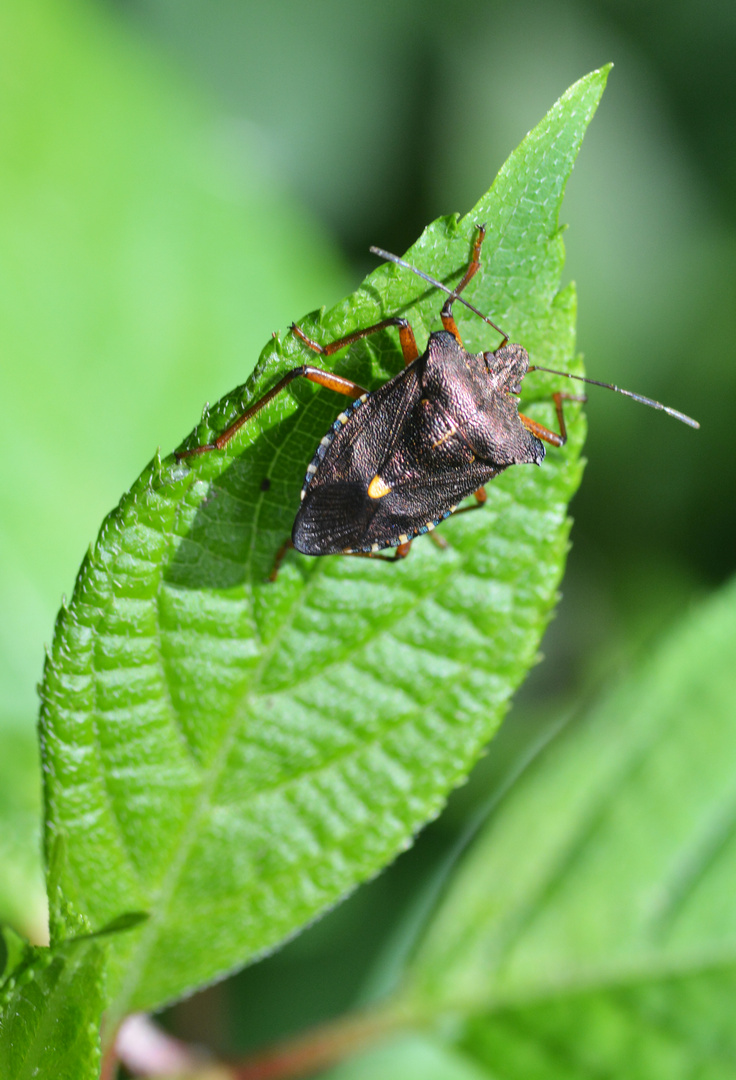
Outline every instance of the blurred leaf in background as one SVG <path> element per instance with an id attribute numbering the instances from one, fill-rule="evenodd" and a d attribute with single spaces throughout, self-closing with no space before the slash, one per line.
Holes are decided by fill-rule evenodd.
<path id="1" fill-rule="evenodd" d="M 393 1008 L 429 1032 L 428 1040 L 406 1039 L 332 1071 L 330 1080 L 346 1080 L 368 1075 L 419 1077 L 433 1076 L 529 1078 L 632 1076 L 666 1080 L 674 1076 L 731 1077 L 736 1053 L 733 1000 L 736 989 L 736 863 L 735 724 L 736 580 L 679 623 L 644 668 L 567 730 L 537 760 L 495 810 L 459 868 L 429 924 Z"/>
<path id="2" fill-rule="evenodd" d="M 2 444 L 8 467 L 2 491 L 0 554 L 0 746 L 22 774 L 13 778 L 22 805 L 38 807 L 33 725 L 37 704 L 34 687 L 61 593 L 70 590 L 79 559 L 120 490 L 126 489 L 158 444 L 169 450 L 200 412 L 206 398 L 217 396 L 248 375 L 268 334 L 301 311 L 338 297 L 344 285 L 338 257 L 276 176 L 264 174 L 247 127 L 230 123 L 196 96 L 106 8 L 88 2 L 31 0 L 25 5 L 4 5 L 0 17 L 0 304 L 0 398 L 4 405 Z M 37 939 L 43 903 L 38 886 L 38 829 L 28 813 L 11 821 L 24 853 L 20 859 L 0 840 L 0 880 L 22 879 L 32 900 L 20 912 L 0 894 L 0 915 L 22 920 L 22 931 Z"/>
<path id="3" fill-rule="evenodd" d="M 41 850 L 41 799 L 39 775 L 39 754 L 31 723 L 24 727 L 9 724 L 0 728 L 0 922 L 7 920 L 35 942 L 44 942 L 47 938 L 47 918 L 45 888 L 40 862 Z"/>

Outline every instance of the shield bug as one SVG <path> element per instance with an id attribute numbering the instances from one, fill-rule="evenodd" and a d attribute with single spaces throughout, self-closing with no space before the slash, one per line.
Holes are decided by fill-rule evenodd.
<path id="1" fill-rule="evenodd" d="M 320 442 L 307 471 L 289 545 L 307 555 L 348 554 L 395 560 L 407 556 L 414 537 L 431 531 L 451 514 L 477 508 L 486 501 L 485 485 L 510 465 L 543 463 L 546 442 L 560 448 L 567 439 L 562 400 L 581 398 L 559 392 L 552 394 L 560 431 L 552 431 L 517 410 L 523 377 L 536 370 L 578 379 L 620 392 L 697 428 L 697 422 L 673 409 L 613 385 L 530 364 L 527 352 L 460 295 L 479 269 L 485 228 L 479 225 L 467 271 L 453 290 L 390 253 L 372 247 L 374 253 L 414 272 L 448 295 L 439 315 L 444 329 L 431 333 L 425 351 L 420 354 L 410 322 L 400 316 L 392 316 L 323 346 L 310 338 L 294 323 L 290 329 L 309 349 L 326 357 L 386 327 L 396 327 L 405 365 L 399 373 L 372 392 L 336 374 L 306 364 L 287 372 L 272 388 L 231 423 L 214 442 L 178 452 L 178 459 L 226 447 L 236 432 L 294 380 L 301 377 L 352 398 Z M 472 355 L 464 347 L 451 309 L 458 299 L 504 337 L 497 349 Z M 461 500 L 475 494 L 476 504 L 457 510 Z M 380 554 L 387 548 L 395 548 L 394 556 Z"/>

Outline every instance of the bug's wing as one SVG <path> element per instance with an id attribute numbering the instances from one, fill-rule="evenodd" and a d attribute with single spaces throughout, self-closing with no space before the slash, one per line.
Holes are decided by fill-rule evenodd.
<path id="1" fill-rule="evenodd" d="M 362 401 L 357 401 L 342 413 L 323 440 L 309 469 L 302 493 L 302 502 L 294 524 L 292 539 L 296 549 L 307 554 L 337 554 L 349 548 L 363 549 L 365 536 L 376 511 L 376 501 L 368 495 L 369 484 L 385 460 L 394 456 L 401 443 L 403 430 L 419 395 L 419 387 L 415 365 L 411 365 Z"/>
<path id="2" fill-rule="evenodd" d="M 440 403 L 425 398 L 414 364 L 370 396 L 358 409 L 348 410 L 336 423 L 337 428 L 322 456 L 315 458 L 313 474 L 307 478 L 292 537 L 296 549 L 308 554 L 327 554 L 351 551 L 373 551 L 403 543 L 412 537 L 429 530 L 453 510 L 460 500 L 492 478 L 500 470 L 477 461 L 467 443 Z"/>
<path id="3" fill-rule="evenodd" d="M 292 541 L 296 549 L 305 554 L 317 555 L 342 553 L 348 549 L 362 549 L 364 536 L 369 527 L 373 509 L 370 505 L 364 484 L 338 480 L 333 483 L 318 486 L 310 489 L 302 502 L 292 530 Z"/>
<path id="4" fill-rule="evenodd" d="M 378 502 L 363 537 L 363 550 L 377 543 L 379 548 L 397 545 L 432 529 L 453 512 L 462 500 L 487 483 L 501 471 L 482 462 L 475 461 L 446 469 L 439 475 L 429 470 L 409 474 Z"/>
<path id="5" fill-rule="evenodd" d="M 405 430 L 421 393 L 416 365 L 411 365 L 385 384 L 369 395 L 363 406 L 356 410 L 354 402 L 352 414 L 339 427 L 314 480 L 320 485 L 340 480 L 353 480 L 368 486 L 372 477 L 380 470 L 384 462 L 396 458 L 405 441 Z"/>
<path id="6" fill-rule="evenodd" d="M 307 554 L 333 554 L 349 551 L 377 551 L 387 547 L 396 546 L 430 530 L 453 511 L 462 499 L 492 479 L 500 471 L 480 462 L 444 474 L 439 478 L 426 472 L 407 476 L 405 480 L 379 499 L 369 497 L 366 482 L 338 480 L 309 489 L 295 521 L 292 538 L 296 549 Z"/>

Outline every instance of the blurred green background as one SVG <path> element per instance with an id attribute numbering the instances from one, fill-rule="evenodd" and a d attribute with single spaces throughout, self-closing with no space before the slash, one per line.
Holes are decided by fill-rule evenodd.
<path id="1" fill-rule="evenodd" d="M 56 610 L 103 518 L 159 445 L 167 453 L 196 422 L 202 406 L 244 380 L 272 331 L 349 291 L 371 265 L 370 243 L 399 252 L 437 215 L 468 208 L 487 187 L 506 156 L 573 80 L 612 59 L 616 66 L 567 191 L 567 276 L 579 284 L 579 345 L 591 376 L 636 389 L 698 417 L 699 434 L 601 390 L 590 392 L 587 476 L 574 505 L 573 544 L 559 613 L 545 640 L 545 654 L 490 754 L 442 817 L 396 865 L 279 954 L 172 1011 L 168 1021 L 181 1033 L 232 1052 L 328 1016 L 385 985 L 411 934 L 413 901 L 481 807 L 545 730 L 631 663 L 658 631 L 733 571 L 736 507 L 731 433 L 736 374 L 733 352 L 736 281 L 736 6 L 708 0 L 696 6 L 604 0 L 555 4 L 467 0 L 458 11 L 430 0 L 253 4 L 244 0 L 4 0 L 0 5 L 0 394 L 3 404 L 0 557 L 0 915 L 37 940 L 45 933 L 37 822 L 40 803 L 35 733 L 35 688 Z"/>

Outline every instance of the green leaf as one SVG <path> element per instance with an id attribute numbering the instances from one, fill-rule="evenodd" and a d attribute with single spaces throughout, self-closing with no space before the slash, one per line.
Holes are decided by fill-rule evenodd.
<path id="1" fill-rule="evenodd" d="M 10 927 L 0 925 L 0 985 L 4 982 L 21 960 L 26 944 L 25 940 Z"/>
<path id="2" fill-rule="evenodd" d="M 106 947 L 111 937 L 139 925 L 147 917 L 141 913 L 126 913 L 99 931 L 71 937 L 53 948 L 37 947 L 26 944 L 9 928 L 0 929 L 0 1077 L 17 1080 L 34 1077 L 52 1077 L 56 1080 L 97 1080 L 100 1068 L 100 1021 L 106 1000 L 105 985 Z"/>
<path id="3" fill-rule="evenodd" d="M 100 1019 L 105 1002 L 104 981 L 104 947 L 95 939 L 87 937 L 72 940 L 53 949 L 26 946 L 14 968 L 0 984 L 0 1076 L 20 1080 L 33 1077 L 52 1077 L 57 1080 L 94 1080 L 100 1075 Z"/>
<path id="4" fill-rule="evenodd" d="M 185 461 L 155 459 L 108 519 L 82 567 L 70 606 L 61 611 L 42 689 L 42 731 L 47 782 L 47 846 L 57 834 L 67 839 L 61 889 L 96 926 L 125 910 L 147 910 L 150 921 L 118 942 L 110 965 L 118 1013 L 157 1006 L 265 952 L 385 865 L 442 806 L 449 790 L 461 781 L 498 725 L 537 648 L 555 599 L 567 547 L 567 504 L 579 482 L 584 423 L 573 411 L 570 441 L 562 452 L 550 452 L 543 469 L 511 469 L 493 483 L 485 512 L 455 517 L 442 526 L 450 547 L 441 553 L 424 538 L 401 566 L 356 559 L 287 557 L 275 584 L 265 580 L 280 546 L 289 534 L 307 464 L 342 404 L 329 392 L 298 386 L 274 400 L 225 450 Z M 601 70 L 576 83 L 512 155 L 488 195 L 463 219 L 443 218 L 428 228 L 408 255 L 419 267 L 456 283 L 467 261 L 477 221 L 488 224 L 482 271 L 468 292 L 544 364 L 574 365 L 574 292 L 557 292 L 564 256 L 557 218 L 564 187 L 608 74 Z M 329 312 L 300 320 L 305 330 L 325 342 L 397 311 L 408 314 L 420 341 L 439 324 L 436 293 L 408 272 L 381 266 L 354 295 Z M 268 344 L 251 381 L 217 404 L 196 431 L 205 441 L 294 365 L 313 359 L 293 336 Z M 395 336 L 388 332 L 357 344 L 334 368 L 373 388 L 402 367 Z M 458 311 L 462 334 L 470 348 L 490 347 L 488 326 Z M 554 423 L 548 403 L 530 409 L 543 422 Z"/>
<path id="5" fill-rule="evenodd" d="M 731 1076 L 736 1052 L 733 999 L 736 988 L 736 788 L 734 784 L 736 672 L 736 581 L 697 612 L 687 617 L 637 678 L 631 678 L 584 721 L 569 728 L 520 780 L 490 821 L 455 878 L 415 959 L 403 1004 L 422 1015 L 454 1012 L 470 1018 L 456 1044 L 495 1075 L 507 1077 L 630 1077 Z"/>
<path id="6" fill-rule="evenodd" d="M 736 1036 L 733 1019 L 733 1004 L 736 991 L 736 970 L 731 962 L 720 968 L 703 966 L 696 974 L 628 980 L 622 985 L 552 997 L 543 1002 L 500 1009 L 488 1017 L 472 1017 L 455 1051 L 495 1076 L 516 1080 L 532 1076 L 540 1080 L 597 1080 L 603 1076 L 642 1080 L 683 1080 L 697 1075 L 713 1080 L 732 1080 L 736 1053 Z"/>

